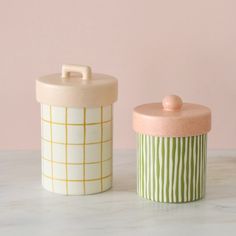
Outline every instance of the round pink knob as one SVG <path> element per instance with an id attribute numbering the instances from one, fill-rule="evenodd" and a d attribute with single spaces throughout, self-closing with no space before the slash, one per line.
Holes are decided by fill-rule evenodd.
<path id="1" fill-rule="evenodd" d="M 183 104 L 182 100 L 179 96 L 175 95 L 170 95 L 163 98 L 162 103 L 164 110 L 169 111 L 176 111 L 180 110 Z"/>

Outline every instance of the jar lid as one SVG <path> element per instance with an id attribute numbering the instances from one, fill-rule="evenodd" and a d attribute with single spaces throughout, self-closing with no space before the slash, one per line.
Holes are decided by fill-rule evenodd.
<path id="1" fill-rule="evenodd" d="M 92 73 L 91 68 L 87 66 L 71 65 L 62 65 L 62 74 L 54 74 L 45 76 L 40 78 L 36 80 L 36 98 L 40 103 L 49 104 L 57 106 L 80 107 L 92 107 L 103 106 L 111 104 L 117 100 L 118 86 L 117 80 L 113 77 L 108 75 Z"/>
<path id="2" fill-rule="evenodd" d="M 183 103 L 181 98 L 175 95 L 165 96 L 161 103 L 153 103 L 141 105 L 135 108 L 133 114 L 133 127 L 136 133 L 141 133 L 155 136 L 178 137 L 194 136 L 207 133 L 211 128 L 211 113 L 210 109 L 204 106 L 196 104 L 187 103 Z"/>

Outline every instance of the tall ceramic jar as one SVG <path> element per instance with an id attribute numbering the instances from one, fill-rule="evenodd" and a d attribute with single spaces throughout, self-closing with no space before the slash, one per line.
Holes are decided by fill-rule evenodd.
<path id="1" fill-rule="evenodd" d="M 36 95 L 37 99 L 41 104 L 41 117 L 42 171 L 42 184 L 44 188 L 52 192 L 68 195 L 82 195 L 98 193 L 108 190 L 112 185 L 112 105 L 117 99 L 117 80 L 110 76 L 102 74 L 93 74 L 89 66 L 63 65 L 61 74 L 53 74 L 37 79 L 36 84 Z"/>
<path id="2" fill-rule="evenodd" d="M 203 198 L 205 194 L 207 146 L 207 134 L 210 130 L 211 126 L 211 112 L 207 107 L 197 104 L 183 103 L 180 97 L 172 95 L 164 98 L 162 103 L 155 103 L 140 105 L 134 109 L 133 118 L 133 127 L 137 134 L 138 144 L 138 168 L 137 191 L 140 196 L 154 201 L 170 203 L 179 203 L 195 201 Z"/>

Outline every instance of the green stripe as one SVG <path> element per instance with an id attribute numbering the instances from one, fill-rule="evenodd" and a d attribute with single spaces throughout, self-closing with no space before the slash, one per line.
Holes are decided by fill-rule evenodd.
<path id="1" fill-rule="evenodd" d="M 170 159 L 169 161 L 170 157 L 170 138 L 167 138 L 167 157 L 166 155 L 167 161 L 167 168 L 164 170 L 168 173 L 166 173 L 167 177 L 166 184 L 166 201 L 169 202 L 169 165 Z"/>
<path id="2" fill-rule="evenodd" d="M 196 142 L 197 142 L 196 145 L 196 155 L 195 170 L 195 187 L 194 185 L 195 189 L 195 200 L 198 199 L 197 190 L 199 189 L 197 189 L 198 173 L 198 168 L 199 152 L 199 137 L 198 135 Z"/>
<path id="3" fill-rule="evenodd" d="M 190 201 L 193 201 L 193 186 L 194 180 L 193 182 L 194 174 L 193 176 L 194 170 L 194 147 L 195 137 L 191 137 L 191 165 L 190 174 L 191 178 L 190 191 Z"/>
<path id="4" fill-rule="evenodd" d="M 180 198 L 178 197 L 180 196 L 179 189 L 179 178 L 180 174 L 179 170 L 180 164 L 180 160 L 181 148 L 180 150 L 181 144 L 181 138 L 179 138 L 177 139 L 178 143 L 178 147 L 177 160 L 178 160 L 177 165 L 177 171 L 176 184 L 177 182 L 176 186 L 177 202 L 181 202 Z"/>
<path id="5" fill-rule="evenodd" d="M 186 192 L 186 201 L 190 200 L 189 199 L 189 168 L 191 156 L 190 153 L 191 149 L 190 148 L 190 144 L 191 138 L 187 138 L 187 155 L 186 159 L 187 157 L 186 163 L 187 167 L 186 165 L 186 189 L 187 187 Z"/>
<path id="6" fill-rule="evenodd" d="M 137 184 L 137 190 L 139 195 L 145 198 L 162 202 L 184 202 L 197 200 L 204 197 L 205 191 L 206 165 L 206 155 L 207 135 L 203 135 L 188 137 L 182 137 L 178 138 L 172 137 L 157 137 L 141 134 L 138 137 L 138 158 L 137 167 L 138 171 Z"/>
<path id="7" fill-rule="evenodd" d="M 181 187 L 182 201 L 184 201 L 184 184 L 185 180 L 184 179 L 186 175 L 185 164 L 185 144 L 186 146 L 185 141 L 185 137 L 183 137 L 182 140 L 183 140 L 182 151 L 182 166 L 181 170 L 182 174 L 181 180 L 182 179 L 181 183 Z"/>
<path id="8" fill-rule="evenodd" d="M 152 141 L 152 147 L 151 147 L 153 152 L 152 157 L 152 174 L 151 178 L 152 176 L 153 187 L 153 191 L 151 195 L 153 196 L 153 200 L 157 199 L 156 198 L 155 191 L 156 193 L 156 189 L 155 174 L 154 176 L 155 170 L 156 161 L 155 154 L 155 137 Z"/>
<path id="9" fill-rule="evenodd" d="M 172 201 L 174 201 L 174 190 L 173 192 L 174 185 L 175 169 L 175 160 L 176 144 L 176 138 L 174 138 L 176 137 L 172 138 L 172 187 L 171 185 L 172 191 Z"/>
<path id="10" fill-rule="evenodd" d="M 156 196 L 156 200 L 159 201 L 159 190 L 158 192 L 159 187 L 159 183 L 160 169 L 159 154 L 159 146 L 160 140 L 158 136 L 156 139 L 156 155 L 155 157 L 157 161 L 157 166 L 156 170 L 157 168 L 157 173 L 154 174 L 157 175 L 157 183 Z"/>
<path id="11" fill-rule="evenodd" d="M 161 158 L 162 160 L 162 165 L 161 169 L 162 168 L 161 172 L 162 180 L 162 188 L 161 186 L 162 190 L 162 201 L 164 201 L 164 174 L 165 162 L 164 164 L 165 160 L 165 150 L 166 152 L 165 147 L 165 138 L 162 138 L 162 150 L 161 148 L 162 154 Z"/>

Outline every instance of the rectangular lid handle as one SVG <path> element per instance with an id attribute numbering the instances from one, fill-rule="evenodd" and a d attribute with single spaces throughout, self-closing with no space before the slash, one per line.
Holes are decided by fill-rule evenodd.
<path id="1" fill-rule="evenodd" d="M 65 64 L 67 65 L 62 65 L 62 73 L 61 77 L 64 79 L 68 78 L 71 75 L 69 74 L 74 72 L 76 73 L 80 73 L 82 76 L 82 80 L 90 80 L 92 78 L 91 74 L 92 76 L 91 68 L 89 66 L 77 65 L 71 65 Z"/>

